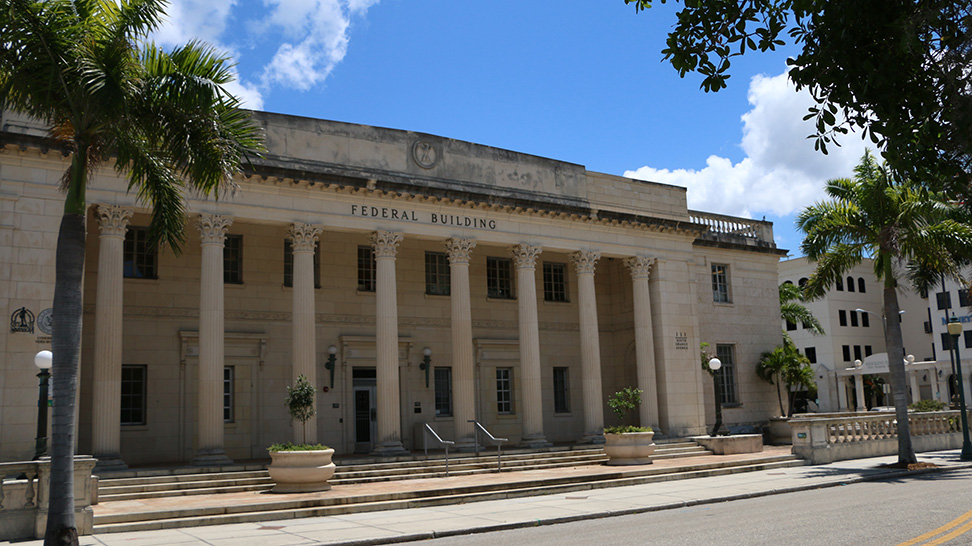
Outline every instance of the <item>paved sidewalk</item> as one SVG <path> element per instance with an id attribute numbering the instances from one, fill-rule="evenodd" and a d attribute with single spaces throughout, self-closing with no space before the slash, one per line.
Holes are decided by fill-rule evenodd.
<path id="1" fill-rule="evenodd" d="M 307 545 L 322 544 L 386 544 L 496 530 L 540 525 L 675 508 L 819 488 L 928 472 L 937 472 L 972 467 L 972 464 L 959 461 L 959 450 L 919 454 L 919 461 L 935 463 L 939 468 L 915 471 L 888 470 L 879 465 L 896 462 L 895 456 L 845 461 L 824 465 L 798 467 L 612 488 L 587 490 L 564 494 L 479 502 L 464 504 L 363 513 L 323 517 L 127 533 L 116 533 L 81 537 L 81 545 L 132 546 L 195 544 L 245 546 Z M 27 546 L 40 545 L 42 540 L 16 543 Z"/>

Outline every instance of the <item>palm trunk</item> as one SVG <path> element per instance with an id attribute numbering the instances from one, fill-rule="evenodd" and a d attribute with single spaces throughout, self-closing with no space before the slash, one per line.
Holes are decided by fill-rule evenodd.
<path id="1" fill-rule="evenodd" d="M 51 456 L 51 477 L 49 507 L 44 546 L 78 544 L 74 508 L 74 467 L 73 463 L 76 401 L 82 310 L 82 280 L 85 250 L 85 219 L 83 215 L 65 213 L 62 219 L 57 242 L 52 345 L 53 360 L 52 375 L 54 379 Z"/>
<path id="2" fill-rule="evenodd" d="M 787 417 L 787 413 L 784 409 L 784 405 L 783 405 L 779 379 L 773 382 L 776 384 L 777 391 L 779 404 L 782 416 L 783 417 Z"/>
<path id="3" fill-rule="evenodd" d="M 78 141 L 69 172 L 70 177 L 64 212 L 59 230 L 55 260 L 55 287 L 53 304 L 52 361 L 52 376 L 54 380 L 52 423 L 50 499 L 44 546 L 79 545 L 75 519 L 74 496 L 74 458 L 76 398 L 79 371 L 82 313 L 82 282 L 85 252 L 85 194 L 88 165 L 87 146 L 85 142 Z"/>
<path id="4" fill-rule="evenodd" d="M 886 345 L 889 362 L 889 367 L 897 424 L 899 464 L 908 464 L 917 462 L 911 440 L 908 411 L 907 389 L 901 329 L 899 319 L 899 307 L 893 277 L 886 272 L 883 292 L 884 304 Z"/>

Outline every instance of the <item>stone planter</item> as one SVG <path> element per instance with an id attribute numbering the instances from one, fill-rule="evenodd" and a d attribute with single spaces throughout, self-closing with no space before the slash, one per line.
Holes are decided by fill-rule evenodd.
<path id="1" fill-rule="evenodd" d="M 634 432 L 619 434 L 605 433 L 604 451 L 609 457 L 608 465 L 640 465 L 652 463 L 651 456 L 656 448 L 653 439 L 654 432 Z"/>
<path id="2" fill-rule="evenodd" d="M 792 429 L 789 423 L 789 419 L 785 417 L 771 417 L 769 421 L 769 434 L 771 445 L 792 445 Z"/>
<path id="3" fill-rule="evenodd" d="M 270 452 L 272 461 L 268 471 L 275 485 L 271 492 L 278 493 L 292 493 L 326 491 L 331 487 L 328 481 L 335 473 L 335 465 L 332 461 L 333 449 L 312 451 L 286 451 Z"/>

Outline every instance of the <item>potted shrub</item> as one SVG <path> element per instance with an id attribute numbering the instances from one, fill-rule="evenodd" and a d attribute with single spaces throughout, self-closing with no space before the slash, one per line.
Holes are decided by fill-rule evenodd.
<path id="1" fill-rule="evenodd" d="M 328 481 L 335 473 L 335 466 L 332 460 L 334 450 L 321 444 L 291 443 L 272 444 L 268 449 L 271 457 L 271 464 L 268 469 L 271 477 L 275 484 L 272 493 L 289 493 L 323 491 L 330 489 Z M 287 386 L 288 393 L 285 400 L 291 418 L 302 426 L 301 438 L 306 438 L 306 423 L 315 413 L 314 404 L 316 388 L 307 381 L 306 377 L 300 375 L 294 386 Z"/>
<path id="2" fill-rule="evenodd" d="M 654 433 L 651 427 L 644 427 L 628 425 L 620 425 L 604 428 L 605 443 L 604 450 L 609 458 L 608 465 L 624 465 L 651 464 L 651 456 L 656 448 L 652 440 Z M 624 421 L 628 413 L 639 406 L 643 390 L 631 387 L 626 387 L 613 395 L 608 401 L 608 405 L 621 421 Z"/>

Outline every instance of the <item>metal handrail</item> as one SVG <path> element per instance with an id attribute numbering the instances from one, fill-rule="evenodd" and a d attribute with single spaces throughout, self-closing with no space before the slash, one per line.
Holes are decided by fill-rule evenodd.
<path id="1" fill-rule="evenodd" d="M 424 425 L 425 431 L 424 440 L 425 456 L 428 461 L 428 435 L 431 434 L 435 440 L 439 442 L 439 444 L 443 446 L 445 450 L 445 461 L 446 477 L 449 477 L 449 446 L 455 444 L 455 442 L 441 439 L 427 421 Z"/>
<path id="2" fill-rule="evenodd" d="M 477 458 L 479 454 L 479 432 L 484 433 L 489 440 L 494 442 L 497 448 L 498 466 L 498 471 L 502 471 L 501 464 L 501 446 L 503 442 L 510 441 L 506 438 L 499 438 L 495 437 L 476 420 L 469 420 L 466 422 L 474 423 L 476 428 L 475 445 Z"/>

